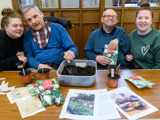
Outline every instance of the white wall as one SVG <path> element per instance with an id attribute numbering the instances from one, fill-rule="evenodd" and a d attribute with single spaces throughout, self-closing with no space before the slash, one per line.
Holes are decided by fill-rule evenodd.
<path id="1" fill-rule="evenodd" d="M 1 13 L 3 8 L 8 8 L 6 7 L 13 8 L 12 5 L 12 4 L 11 0 L 0 0 L 0 21 L 2 17 Z M 1 21 L 0 23 L 1 25 Z"/>

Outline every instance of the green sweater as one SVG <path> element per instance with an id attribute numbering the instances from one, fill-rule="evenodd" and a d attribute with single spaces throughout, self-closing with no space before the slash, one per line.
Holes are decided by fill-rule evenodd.
<path id="1" fill-rule="evenodd" d="M 129 36 L 129 40 L 131 45 L 130 52 L 131 55 L 133 55 L 135 61 L 138 65 L 144 69 L 160 69 L 160 31 L 155 29 L 154 27 L 148 34 L 144 35 L 138 35 L 137 33 L 137 29 L 132 32 L 131 33 Z"/>

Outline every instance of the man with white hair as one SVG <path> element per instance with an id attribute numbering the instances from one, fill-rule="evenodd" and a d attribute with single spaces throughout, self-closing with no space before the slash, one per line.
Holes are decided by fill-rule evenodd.
<path id="1" fill-rule="evenodd" d="M 125 56 L 129 49 L 130 45 L 125 31 L 123 28 L 115 26 L 116 25 L 118 21 L 118 17 L 116 12 L 114 10 L 110 9 L 104 11 L 101 20 L 102 24 L 103 24 L 101 28 L 98 29 L 93 31 L 90 36 L 87 42 L 84 50 L 85 52 L 85 57 L 90 60 L 94 60 L 97 62 L 98 68 L 99 69 L 108 69 L 108 65 L 109 65 L 111 61 L 110 58 L 107 57 L 103 55 L 104 53 L 104 46 L 107 45 L 108 45 L 108 49 L 112 51 L 116 49 L 117 45 L 118 47 L 118 53 L 117 64 L 121 64 L 121 68 L 127 68 L 128 66 L 127 62 L 125 60 Z"/>
<path id="2" fill-rule="evenodd" d="M 28 64 L 32 67 L 38 69 L 46 68 L 51 69 L 57 69 L 62 61 L 63 60 L 62 58 L 69 60 L 71 60 L 77 57 L 78 55 L 78 50 L 76 46 L 74 44 L 68 33 L 60 24 L 52 23 L 49 22 L 43 19 L 44 15 L 43 14 L 38 8 L 38 7 L 34 5 L 30 5 L 23 8 L 22 7 L 22 12 L 24 16 L 25 20 L 27 24 L 30 28 L 25 32 L 24 37 L 24 48 L 26 55 L 28 59 Z M 66 51 L 67 51 L 65 55 L 63 57 L 62 54 Z"/>

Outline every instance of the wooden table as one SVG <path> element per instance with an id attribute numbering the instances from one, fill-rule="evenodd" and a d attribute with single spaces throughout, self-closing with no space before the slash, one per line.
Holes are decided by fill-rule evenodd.
<path id="1" fill-rule="evenodd" d="M 121 70 L 119 73 L 121 77 L 119 81 L 118 87 L 120 87 L 125 86 L 129 88 L 134 92 L 150 103 L 157 108 L 160 109 L 160 70 Z M 6 95 L 0 95 L 0 120 L 21 120 L 22 118 L 19 111 L 17 106 L 16 103 L 12 104 L 11 105 Z M 107 71 L 97 71 L 96 78 L 96 82 L 94 86 L 86 88 L 78 87 L 72 87 L 60 86 L 60 88 L 64 98 L 66 98 L 69 89 L 79 89 L 86 90 L 103 89 L 107 89 L 108 91 L 113 89 L 115 88 L 108 88 L 107 83 L 107 79 L 106 74 L 109 72 Z M 61 112 L 62 106 L 57 106 L 54 105 L 46 107 L 46 111 L 44 111 L 33 116 L 24 119 L 27 120 L 58 120 Z M 124 80 L 125 77 L 135 76 L 138 75 L 152 82 L 157 83 L 152 87 L 154 88 L 149 88 L 137 89 L 133 84 L 128 81 Z M 18 72 L 0 72 L 0 78 L 6 78 L 5 82 L 9 82 L 9 87 L 14 86 L 18 87 L 22 87 L 25 85 L 21 83 L 20 75 L 19 77 Z M 160 119 L 160 111 L 158 111 L 141 118 L 142 119 Z M 50 78 L 57 77 L 56 71 L 51 71 L 50 74 Z M 122 118 L 120 119 L 126 119 L 126 117 L 120 113 L 120 114 Z M 37 74 L 36 78 L 37 80 L 39 79 L 39 75 Z M 37 72 L 33 72 L 34 75 Z M 1 85 L 2 81 L 2 79 L 0 82 Z"/>

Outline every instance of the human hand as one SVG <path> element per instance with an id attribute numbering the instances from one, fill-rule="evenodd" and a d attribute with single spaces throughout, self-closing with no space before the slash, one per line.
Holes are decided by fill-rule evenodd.
<path id="1" fill-rule="evenodd" d="M 17 51 L 19 52 L 15 55 L 18 57 L 19 61 L 22 61 L 24 65 L 27 61 L 27 57 L 25 57 L 24 52 L 20 51 L 21 52 Z"/>
<path id="2" fill-rule="evenodd" d="M 75 55 L 73 51 L 69 50 L 70 51 L 67 51 L 63 57 L 65 59 L 69 60 L 73 60 L 75 57 Z"/>
<path id="3" fill-rule="evenodd" d="M 38 70 L 44 68 L 53 69 L 53 68 L 46 64 L 39 64 L 38 66 Z"/>
<path id="4" fill-rule="evenodd" d="M 26 57 L 23 55 L 19 55 L 17 56 L 20 62 L 21 61 L 22 61 L 24 65 L 27 61 L 27 57 Z"/>
<path id="5" fill-rule="evenodd" d="M 24 52 L 22 51 L 19 52 L 19 50 L 16 55 L 18 56 L 23 55 L 21 56 L 25 56 Z"/>
<path id="6" fill-rule="evenodd" d="M 105 66 L 110 63 L 110 59 L 109 58 L 102 55 L 97 55 L 96 57 L 96 61 L 100 64 L 104 66 Z"/>
<path id="7" fill-rule="evenodd" d="M 126 102 L 121 104 L 118 106 L 122 108 L 129 105 L 130 107 L 134 105 L 133 104 L 132 102 Z"/>
<path id="8" fill-rule="evenodd" d="M 126 55 L 126 60 L 130 62 L 133 60 L 133 56 L 131 55 Z"/>
<path id="9" fill-rule="evenodd" d="M 118 39 L 113 39 L 115 40 L 110 41 L 108 48 L 111 50 L 115 50 L 115 49 L 118 45 Z"/>

